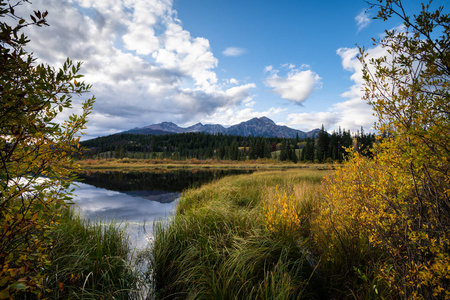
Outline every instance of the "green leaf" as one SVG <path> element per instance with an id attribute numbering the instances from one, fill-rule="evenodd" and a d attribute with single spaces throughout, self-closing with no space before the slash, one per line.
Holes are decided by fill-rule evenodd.
<path id="1" fill-rule="evenodd" d="M 17 290 L 23 290 L 27 289 L 27 287 L 24 283 L 20 282 L 17 282 L 12 284 L 11 283 L 10 287 Z"/>
<path id="2" fill-rule="evenodd" d="M 9 281 L 11 277 L 9 276 L 4 276 L 0 281 L 0 286 L 2 286 L 6 285 L 8 281 Z"/>

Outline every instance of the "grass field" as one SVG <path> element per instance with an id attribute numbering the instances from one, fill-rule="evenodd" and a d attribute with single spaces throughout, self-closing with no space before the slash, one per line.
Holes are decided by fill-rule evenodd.
<path id="1" fill-rule="evenodd" d="M 390 286 L 379 277 L 380 263 L 386 262 L 386 253 L 370 241 L 359 223 L 344 209 L 333 211 L 324 195 L 329 192 L 335 171 L 332 165 L 281 163 L 268 160 L 239 162 L 217 161 L 200 161 L 136 160 L 125 159 L 121 160 L 80 161 L 81 172 L 114 170 L 127 172 L 166 171 L 174 169 L 200 169 L 204 168 L 255 169 L 255 173 L 230 176 L 185 191 L 178 203 L 175 214 L 169 223 L 157 223 L 154 227 L 154 240 L 148 252 L 139 256 L 150 267 L 146 283 L 155 299 L 369 299 L 392 298 Z M 342 220 L 342 224 L 336 224 L 333 220 Z"/>
<path id="2" fill-rule="evenodd" d="M 137 171 L 179 169 L 247 169 L 270 170 L 293 169 L 305 169 L 326 170 L 334 168 L 332 164 L 304 164 L 299 163 L 295 164 L 291 162 L 281 162 L 277 160 L 264 159 L 241 161 L 209 160 L 202 160 L 192 159 L 180 161 L 164 159 L 102 159 L 98 160 L 90 159 L 76 161 L 75 165 L 78 172 L 89 171 L 107 171 L 111 170 L 130 171 Z"/>
<path id="3" fill-rule="evenodd" d="M 184 299 L 287 299 L 327 297 L 328 290 L 318 288 L 324 285 L 322 278 L 316 275 L 317 259 L 306 247 L 312 234 L 311 221 L 316 214 L 317 200 L 316 194 L 320 190 L 322 178 L 333 171 L 304 169 L 300 170 L 272 171 L 258 172 L 248 175 L 231 176 L 193 190 L 187 191 L 179 203 L 175 217 L 170 225 L 157 227 L 151 257 L 153 285 L 157 298 Z"/>

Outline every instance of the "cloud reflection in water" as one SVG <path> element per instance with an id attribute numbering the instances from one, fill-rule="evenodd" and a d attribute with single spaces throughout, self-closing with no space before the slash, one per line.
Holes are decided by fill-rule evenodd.
<path id="1" fill-rule="evenodd" d="M 152 238 L 153 228 L 154 221 L 164 221 L 173 214 L 179 194 L 177 193 L 156 193 L 151 195 L 147 194 L 145 199 L 140 197 L 96 187 L 83 183 L 77 183 L 74 193 L 74 199 L 75 207 L 80 209 L 82 215 L 93 221 L 115 221 L 126 226 L 132 245 L 141 249 L 145 247 Z M 170 197 L 174 200 L 169 203 L 163 203 L 171 200 Z"/>

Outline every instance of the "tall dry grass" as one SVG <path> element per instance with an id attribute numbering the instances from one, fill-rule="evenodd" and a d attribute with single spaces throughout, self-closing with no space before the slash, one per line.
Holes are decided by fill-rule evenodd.
<path id="1" fill-rule="evenodd" d="M 320 187 L 325 171 L 312 170 L 290 171 L 264 172 L 228 177 L 185 193 L 178 206 L 176 215 L 168 226 L 156 225 L 155 236 L 151 258 L 153 285 L 157 298 L 186 299 L 311 299 L 328 296 L 326 289 L 320 289 L 322 282 L 318 269 L 318 261 L 308 248 L 311 227 L 309 219 L 314 216 L 314 194 Z M 267 207 L 273 205 L 278 193 L 294 194 L 302 229 L 294 234 L 268 229 L 264 212 Z"/>

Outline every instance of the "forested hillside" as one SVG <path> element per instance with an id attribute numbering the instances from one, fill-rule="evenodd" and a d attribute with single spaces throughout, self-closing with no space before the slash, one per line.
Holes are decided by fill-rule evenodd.
<path id="1" fill-rule="evenodd" d="M 168 158 L 180 160 L 193 158 L 202 159 L 239 160 L 266 158 L 273 158 L 283 161 L 290 160 L 295 162 L 299 161 L 310 162 L 342 161 L 346 155 L 345 148 L 351 147 L 355 138 L 355 148 L 365 154 L 370 154 L 370 150 L 375 140 L 374 135 L 364 133 L 363 129 L 352 135 L 350 131 L 342 130 L 329 134 L 322 128 L 317 137 L 301 139 L 298 137 L 290 139 L 271 137 L 260 137 L 223 135 L 221 134 L 215 135 L 203 133 L 187 133 L 164 135 L 142 135 L 126 133 L 111 135 L 90 140 L 81 143 L 84 148 L 84 158 Z"/>

